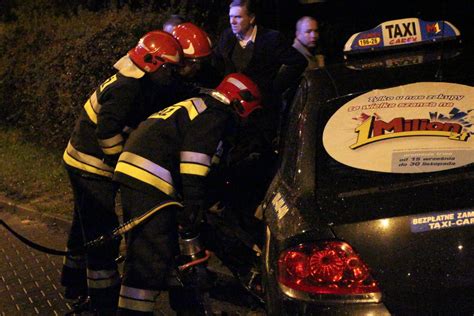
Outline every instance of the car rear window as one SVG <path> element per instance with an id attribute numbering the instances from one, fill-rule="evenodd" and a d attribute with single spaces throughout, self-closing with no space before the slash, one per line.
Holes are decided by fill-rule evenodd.
<path id="1" fill-rule="evenodd" d="M 474 89 L 473 85 L 434 81 L 430 82 L 416 82 L 379 89 L 370 90 L 353 98 L 344 98 L 328 101 L 320 110 L 316 151 L 316 176 L 315 191 L 320 205 L 331 212 L 334 217 L 344 221 L 359 220 L 364 217 L 391 216 L 458 207 L 472 207 L 474 202 L 468 193 L 474 182 L 474 141 L 472 129 L 474 118 Z"/>

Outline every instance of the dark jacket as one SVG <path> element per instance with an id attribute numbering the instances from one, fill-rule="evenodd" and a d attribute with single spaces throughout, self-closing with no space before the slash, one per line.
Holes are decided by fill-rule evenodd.
<path id="1" fill-rule="evenodd" d="M 205 179 L 210 171 L 213 158 L 216 153 L 221 142 L 234 125 L 233 113 L 229 107 L 208 96 L 200 98 L 191 98 L 171 106 L 151 115 L 147 120 L 143 121 L 130 136 L 116 166 L 114 179 L 122 184 L 142 192 L 154 194 L 159 190 L 172 198 L 183 198 L 185 205 L 203 205 L 205 196 Z"/>
<path id="2" fill-rule="evenodd" d="M 170 93 L 159 87 L 146 76 L 139 79 L 124 76 L 120 73 L 117 73 L 101 84 L 86 102 L 77 120 L 67 147 L 63 156 L 63 160 L 68 167 L 81 172 L 111 178 L 113 174 L 114 164 L 118 156 L 122 152 L 125 139 L 129 130 L 137 127 L 139 123 L 155 111 L 168 105 Z"/>
<path id="3" fill-rule="evenodd" d="M 307 64 L 306 59 L 296 50 L 291 45 L 284 37 L 283 34 L 277 31 L 258 26 L 254 45 L 253 54 L 251 59 L 247 66 L 242 72 L 250 77 L 257 83 L 265 98 L 274 92 L 281 93 L 303 72 Z M 235 45 L 238 45 L 238 40 L 230 28 L 223 31 L 217 44 L 214 49 L 214 62 L 217 68 L 225 75 L 236 71 L 236 68 L 232 61 L 232 55 Z M 287 65 L 286 71 L 279 72 L 282 65 Z"/>

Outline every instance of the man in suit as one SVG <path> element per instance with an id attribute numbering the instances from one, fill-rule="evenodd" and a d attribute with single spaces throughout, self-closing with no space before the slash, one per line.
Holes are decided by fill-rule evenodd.
<path id="1" fill-rule="evenodd" d="M 299 77 L 306 67 L 307 61 L 298 51 L 291 46 L 291 42 L 286 39 L 281 32 L 266 28 L 256 23 L 256 5 L 254 0 L 232 0 L 229 7 L 229 17 L 230 27 L 223 31 L 213 52 L 213 62 L 220 75 L 224 75 L 235 72 L 240 72 L 250 77 L 259 86 L 262 93 L 262 103 L 264 108 L 260 115 L 254 117 L 253 121 L 257 121 L 257 131 L 252 128 L 246 130 L 254 134 L 249 138 L 252 142 L 245 151 L 254 152 L 257 148 L 259 152 L 270 150 L 276 134 L 280 119 L 281 103 L 281 94 L 291 86 L 296 85 Z M 240 154 L 235 155 L 237 160 L 243 159 L 248 152 Z"/>
<path id="2" fill-rule="evenodd" d="M 306 67 L 307 61 L 300 53 L 291 46 L 291 42 L 286 39 L 281 32 L 266 28 L 256 23 L 256 4 L 254 0 L 232 0 L 229 7 L 229 19 L 230 27 L 223 31 L 213 51 L 213 62 L 216 69 L 223 75 L 235 72 L 240 72 L 250 77 L 260 88 L 262 95 L 262 110 L 248 120 L 247 125 L 240 137 L 239 145 L 232 149 L 226 164 L 226 169 L 222 171 L 224 185 L 218 187 L 225 188 L 224 192 L 219 192 L 215 195 L 224 203 L 228 214 L 236 217 L 235 222 L 258 238 L 261 234 L 261 222 L 256 220 L 253 215 L 258 205 L 261 201 L 275 171 L 277 135 L 282 107 L 281 96 L 283 92 L 293 85 L 297 85 L 299 77 Z M 245 278 L 246 271 L 238 273 L 240 278 Z M 230 256 L 224 255 L 222 259 L 227 260 Z M 240 255 L 244 250 L 235 250 Z"/>
<path id="3" fill-rule="evenodd" d="M 233 72 L 242 72 L 249 76 L 258 84 L 267 100 L 267 105 L 270 106 L 270 97 L 274 92 L 281 93 L 291 84 L 291 80 L 296 80 L 306 66 L 307 62 L 291 45 L 281 32 L 263 27 L 256 24 L 256 6 L 254 0 L 234 0 L 230 3 L 229 12 L 230 28 L 223 31 L 214 50 L 214 61 L 217 67 L 224 75 Z M 293 71 L 280 72 L 281 65 L 285 65 Z"/>

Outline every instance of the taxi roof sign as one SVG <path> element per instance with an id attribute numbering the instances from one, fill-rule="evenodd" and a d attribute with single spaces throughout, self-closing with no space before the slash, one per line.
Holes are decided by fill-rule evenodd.
<path id="1" fill-rule="evenodd" d="M 448 21 L 424 21 L 418 18 L 406 18 L 385 22 L 372 29 L 354 34 L 349 38 L 344 47 L 344 53 L 347 54 L 379 50 L 404 46 L 416 45 L 454 39 L 460 36 L 459 30 Z"/>

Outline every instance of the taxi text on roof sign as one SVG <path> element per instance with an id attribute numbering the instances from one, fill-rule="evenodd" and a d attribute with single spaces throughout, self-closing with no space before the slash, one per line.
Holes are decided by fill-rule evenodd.
<path id="1" fill-rule="evenodd" d="M 345 53 L 371 51 L 387 48 L 440 41 L 443 40 L 454 39 L 460 35 L 459 30 L 449 22 L 445 21 L 436 21 L 430 22 L 415 18 L 407 18 L 403 19 L 395 20 L 385 22 L 372 29 L 352 35 L 345 45 L 344 50 Z"/>

